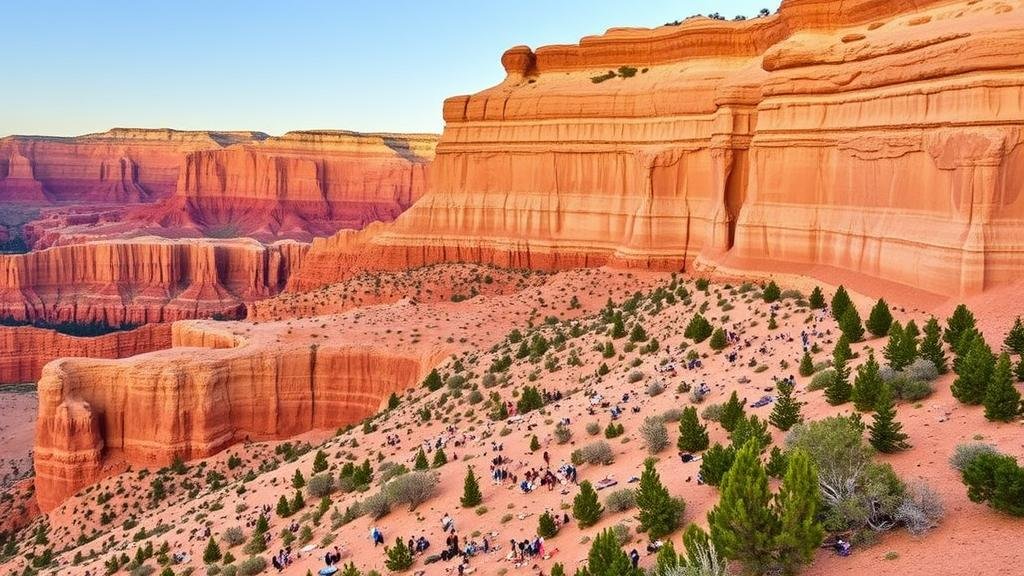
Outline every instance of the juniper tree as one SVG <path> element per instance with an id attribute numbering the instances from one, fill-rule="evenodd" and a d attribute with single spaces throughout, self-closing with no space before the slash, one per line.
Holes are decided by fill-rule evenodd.
<path id="1" fill-rule="evenodd" d="M 723 477 L 731 467 L 736 455 L 736 450 L 731 445 L 726 447 L 717 442 L 703 454 L 699 470 L 701 479 L 706 483 L 713 486 L 719 486 Z"/>
<path id="2" fill-rule="evenodd" d="M 840 405 L 850 400 L 852 389 L 849 381 L 850 373 L 848 362 L 852 355 L 847 338 L 844 333 L 838 340 L 833 352 L 833 366 L 835 373 L 825 390 L 826 400 L 832 405 Z"/>
<path id="3" fill-rule="evenodd" d="M 830 313 L 836 321 L 839 321 L 848 308 L 853 306 L 852 300 L 842 284 L 836 291 L 831 300 L 831 308 Z"/>
<path id="4" fill-rule="evenodd" d="M 1014 384 L 1009 356 L 1004 352 L 999 357 L 995 365 L 991 381 L 988 386 L 984 398 L 985 416 L 988 420 L 1008 422 L 1016 418 L 1021 410 L 1021 396 Z"/>
<path id="5" fill-rule="evenodd" d="M 879 337 L 887 335 L 893 318 L 888 305 L 884 299 L 879 299 L 873 307 L 865 324 L 866 327 L 874 336 Z"/>
<path id="6" fill-rule="evenodd" d="M 477 478 L 472 467 L 467 467 L 467 471 L 464 482 L 464 489 L 463 494 L 460 500 L 461 505 L 465 508 L 471 508 L 479 505 L 482 501 L 482 496 Z"/>
<path id="7" fill-rule="evenodd" d="M 630 333 L 630 341 L 635 343 L 647 341 L 648 337 L 644 329 L 639 323 L 635 323 Z"/>
<path id="8" fill-rule="evenodd" d="M 780 479 L 785 475 L 787 467 L 787 455 L 777 446 L 773 446 L 768 461 L 765 466 L 766 472 L 769 476 Z"/>
<path id="9" fill-rule="evenodd" d="M 677 441 L 677 448 L 682 452 L 700 452 L 706 450 L 709 443 L 709 439 L 706 427 L 700 421 L 698 417 L 696 408 L 692 406 L 687 406 L 683 411 L 679 423 L 679 437 Z"/>
<path id="10" fill-rule="evenodd" d="M 719 327 L 713 333 L 709 342 L 710 349 L 718 351 L 727 347 L 728 343 L 726 334 L 723 328 Z"/>
<path id="11" fill-rule="evenodd" d="M 220 548 L 215 539 L 211 535 L 203 554 L 203 562 L 207 564 L 214 564 L 222 558 L 222 554 Z"/>
<path id="12" fill-rule="evenodd" d="M 864 330 L 860 316 L 855 306 L 851 304 L 843 313 L 839 320 L 839 327 L 843 334 L 851 342 L 860 342 L 863 338 Z"/>
<path id="13" fill-rule="evenodd" d="M 762 292 L 762 298 L 764 302 L 769 303 L 777 301 L 781 295 L 781 291 L 778 285 L 774 281 L 770 281 L 765 287 Z"/>
<path id="14" fill-rule="evenodd" d="M 1024 322 L 1019 315 L 1017 316 L 1012 327 L 1008 333 L 1004 340 L 1004 346 L 1006 350 L 1019 355 L 1024 355 Z"/>
<path id="15" fill-rule="evenodd" d="M 281 495 L 278 502 L 276 506 L 276 512 L 278 516 L 283 517 L 287 517 L 291 515 L 291 510 L 289 502 L 286 496 Z"/>
<path id="16" fill-rule="evenodd" d="M 821 544 L 824 536 L 824 530 L 818 519 L 820 504 L 820 491 L 816 467 L 807 454 L 800 450 L 795 450 L 786 457 L 786 470 L 779 492 L 776 496 L 774 504 L 780 525 L 774 540 L 774 557 L 783 575 L 796 574 L 801 566 L 808 564 L 812 561 L 815 552 Z"/>
<path id="17" fill-rule="evenodd" d="M 851 398 L 857 411 L 868 412 L 874 410 L 881 390 L 884 385 L 879 372 L 879 366 L 874 357 L 873 352 L 870 352 L 868 360 L 858 368 L 851 392 Z"/>
<path id="18" fill-rule="evenodd" d="M 444 385 L 440 375 L 436 369 L 432 369 L 424 381 L 423 386 L 430 391 L 434 391 L 438 390 Z"/>
<path id="19" fill-rule="evenodd" d="M 611 339 L 619 339 L 626 336 L 627 334 L 621 312 L 616 312 L 613 318 L 612 327 L 610 334 Z"/>
<path id="20" fill-rule="evenodd" d="M 580 527 L 585 528 L 595 524 L 600 518 L 603 513 L 604 509 L 600 503 L 597 494 L 592 485 L 589 481 L 583 480 L 579 485 L 580 491 L 574 498 L 572 506 L 572 515 L 577 521 Z"/>
<path id="21" fill-rule="evenodd" d="M 296 469 L 294 476 L 293 474 L 292 484 L 293 488 L 300 489 L 304 487 L 306 482 L 300 470 Z"/>
<path id="22" fill-rule="evenodd" d="M 297 512 L 302 509 L 305 505 L 304 497 L 301 490 L 297 490 L 290 505 L 291 512 L 293 513 Z"/>
<path id="23" fill-rule="evenodd" d="M 730 435 L 730 440 L 733 446 L 738 450 L 751 441 L 755 441 L 759 448 L 759 452 L 763 452 L 771 442 L 771 436 L 767 429 L 768 422 L 760 419 L 756 414 L 752 414 L 747 418 L 743 418 L 739 420 L 735 428 Z"/>
<path id="24" fill-rule="evenodd" d="M 692 340 L 696 343 L 700 343 L 712 335 L 713 329 L 710 323 L 702 314 L 697 313 L 690 321 L 684 331 L 684 337 Z"/>
<path id="25" fill-rule="evenodd" d="M 558 528 L 551 514 L 547 510 L 539 517 L 538 524 L 537 535 L 543 538 L 550 538 L 556 535 L 558 531 Z"/>
<path id="26" fill-rule="evenodd" d="M 815 370 L 813 359 L 809 351 L 805 351 L 799 363 L 798 372 L 802 377 L 808 377 L 814 374 Z"/>
<path id="27" fill-rule="evenodd" d="M 640 572 L 632 566 L 631 560 L 621 548 L 613 530 L 605 528 L 594 539 L 589 550 L 587 566 L 577 571 L 576 576 L 639 576 Z"/>
<path id="28" fill-rule="evenodd" d="M 724 429 L 729 432 L 733 431 L 740 419 L 744 417 L 745 413 L 743 405 L 740 401 L 734 389 L 728 401 L 723 405 L 719 419 L 719 422 Z"/>
<path id="29" fill-rule="evenodd" d="M 743 565 L 747 572 L 754 574 L 762 574 L 770 568 L 774 547 L 774 540 L 779 531 L 780 521 L 771 504 L 772 496 L 769 488 L 767 475 L 759 459 L 759 448 L 753 440 L 738 451 L 732 466 L 722 479 L 719 503 L 707 514 L 711 539 L 719 553 L 731 560 L 737 561 Z"/>
<path id="30" fill-rule="evenodd" d="M 416 456 L 414 466 L 414 470 L 420 471 L 429 469 L 430 465 L 425 453 L 421 446 Z"/>
<path id="31" fill-rule="evenodd" d="M 446 464 L 447 464 L 448 460 L 443 448 L 438 448 L 434 454 L 432 465 L 433 468 L 438 468 Z"/>
<path id="32" fill-rule="evenodd" d="M 809 305 L 811 309 L 821 309 L 825 307 L 825 300 L 821 289 L 819 286 L 815 286 L 811 293 L 809 297 Z"/>
<path id="33" fill-rule="evenodd" d="M 872 423 L 868 426 L 869 436 L 869 443 L 878 451 L 884 453 L 891 453 L 901 451 L 911 447 L 906 441 L 908 437 L 902 430 L 902 425 L 896 421 L 896 411 L 890 387 L 886 385 L 882 389 L 877 399 L 876 410 Z"/>
<path id="34" fill-rule="evenodd" d="M 800 410 L 802 403 L 796 400 L 793 396 L 793 384 L 786 380 L 779 382 L 778 389 L 779 395 L 775 402 L 773 409 L 769 417 L 769 422 L 778 429 L 783 431 L 787 431 L 794 425 L 802 421 Z"/>
<path id="35" fill-rule="evenodd" d="M 671 533 L 676 529 L 685 508 L 685 502 L 672 497 L 661 481 L 658 473 L 654 466 L 655 462 L 654 458 L 648 458 L 645 464 L 636 493 L 636 505 L 639 511 L 638 516 L 640 527 L 652 540 L 658 539 Z"/>
<path id="36" fill-rule="evenodd" d="M 903 332 L 903 336 L 900 341 L 901 351 L 900 356 L 908 360 L 908 365 L 912 364 L 917 358 L 919 354 L 918 348 L 920 332 L 914 320 L 909 320 L 905 326 Z"/>
<path id="37" fill-rule="evenodd" d="M 980 334 L 976 334 L 966 354 L 957 365 L 956 370 L 957 376 L 951 387 L 953 395 L 960 401 L 966 404 L 977 405 L 982 403 L 995 366 L 995 358 L 991 350 Z"/>
<path id="38" fill-rule="evenodd" d="M 904 336 L 903 327 L 899 321 L 892 321 L 888 335 L 888 341 L 884 347 L 882 353 L 890 368 L 897 371 L 901 370 L 910 364 L 911 360 L 904 356 L 905 349 L 902 344 L 902 340 Z"/>
<path id="39" fill-rule="evenodd" d="M 931 317 L 925 325 L 923 330 L 924 336 L 919 346 L 919 356 L 930 361 L 935 365 L 940 374 L 945 374 L 948 370 L 947 360 L 942 346 L 941 335 L 941 329 L 936 318 Z"/>
<path id="40" fill-rule="evenodd" d="M 947 325 L 943 335 L 944 341 L 951 346 L 956 346 L 959 344 L 961 335 L 966 331 L 976 329 L 976 322 L 974 316 L 964 304 L 959 304 L 951 316 L 947 320 Z"/>
<path id="41" fill-rule="evenodd" d="M 385 547 L 385 566 L 390 570 L 397 572 L 403 571 L 408 569 L 414 564 L 414 559 L 411 550 L 407 547 L 402 538 L 398 537 L 393 547 Z"/>

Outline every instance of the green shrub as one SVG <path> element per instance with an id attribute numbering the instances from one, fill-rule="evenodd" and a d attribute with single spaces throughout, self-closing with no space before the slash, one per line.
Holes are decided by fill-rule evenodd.
<path id="1" fill-rule="evenodd" d="M 599 423 L 595 422 L 591 422 L 586 424 L 585 429 L 588 434 L 593 436 L 598 434 L 601 430 Z"/>
<path id="2" fill-rule="evenodd" d="M 584 463 L 591 464 L 599 464 L 608 465 L 614 462 L 614 452 L 608 443 L 604 441 L 597 441 L 574 451 L 571 456 L 572 462 L 577 465 Z"/>
<path id="3" fill-rule="evenodd" d="M 807 387 L 807 391 L 816 391 L 828 388 L 833 382 L 836 377 L 836 372 L 834 368 L 829 368 L 820 371 L 814 375 Z"/>
<path id="4" fill-rule="evenodd" d="M 983 454 L 998 454 L 997 449 L 993 445 L 981 443 L 970 443 L 966 444 L 958 444 L 950 458 L 950 465 L 958 471 L 963 472 L 974 459 Z"/>
<path id="5" fill-rule="evenodd" d="M 646 417 L 639 430 L 640 435 L 649 453 L 656 454 L 668 447 L 669 443 L 669 436 L 664 422 L 659 416 L 651 416 Z"/>
<path id="6" fill-rule="evenodd" d="M 267 565 L 265 560 L 259 556 L 253 556 L 239 563 L 237 569 L 238 576 L 252 576 L 260 573 L 265 570 Z"/>
<path id="7" fill-rule="evenodd" d="M 334 477 L 331 473 L 325 472 L 310 477 L 306 484 L 306 488 L 309 494 L 317 498 L 321 498 L 329 495 L 334 491 L 336 486 Z"/>
<path id="8" fill-rule="evenodd" d="M 636 493 L 635 489 L 629 488 L 624 488 L 610 493 L 606 498 L 605 503 L 605 508 L 614 513 L 623 512 L 634 508 L 636 504 Z"/>
<path id="9" fill-rule="evenodd" d="M 410 510 L 414 510 L 418 506 L 431 498 L 436 490 L 438 483 L 437 475 L 428 471 L 414 471 L 395 478 L 386 484 L 383 491 L 386 495 L 387 500 L 390 505 L 407 504 Z"/>

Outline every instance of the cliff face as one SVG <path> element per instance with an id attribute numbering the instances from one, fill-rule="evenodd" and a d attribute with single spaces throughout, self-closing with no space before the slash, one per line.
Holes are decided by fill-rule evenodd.
<path id="1" fill-rule="evenodd" d="M 172 240 L 151 237 L 128 240 L 102 241 L 56 247 L 24 254 L 0 256 L 0 317 L 23 321 L 94 323 L 114 325 L 154 323 L 217 315 L 235 317 L 244 310 L 244 302 L 276 294 L 283 286 L 289 274 L 299 263 L 307 246 L 289 240 L 266 246 L 252 240 Z"/>
<path id="2" fill-rule="evenodd" d="M 0 139 L 0 201 L 67 205 L 26 226 L 25 235 L 37 248 L 79 242 L 84 238 L 121 237 L 150 233 L 172 236 L 251 236 L 265 241 L 283 237 L 307 240 L 314 235 L 329 235 L 343 228 L 361 228 L 371 221 L 393 219 L 423 193 L 437 137 L 433 135 L 371 134 L 338 131 L 292 132 L 278 138 L 255 132 L 185 132 L 170 130 L 115 129 L 104 133 L 68 138 L 14 136 Z"/>
<path id="3" fill-rule="evenodd" d="M 402 391 L 419 380 L 424 367 L 435 360 L 386 352 L 358 345 L 271 345 L 267 342 L 251 343 L 247 339 L 203 324 L 175 323 L 172 330 L 174 348 L 119 361 L 64 359 L 47 364 L 39 383 L 39 410 L 35 446 L 36 494 L 41 510 L 49 511 L 74 492 L 124 463 L 146 466 L 166 466 L 176 458 L 205 458 L 239 441 L 286 438 L 314 429 L 330 429 L 356 422 L 377 411 L 382 401 L 395 391 Z"/>
<path id="4" fill-rule="evenodd" d="M 54 359 L 66 357 L 121 358 L 171 347 L 171 324 L 150 324 L 131 331 L 116 332 L 97 337 L 83 338 L 71 336 L 51 330 L 27 326 L 13 327 L 0 326 L 0 384 L 31 382 L 38 380 L 44 365 Z"/>
<path id="5" fill-rule="evenodd" d="M 717 262 L 769 268 L 778 263 L 835 266 L 945 294 L 970 293 L 1007 281 L 1024 259 L 1020 230 L 1024 202 L 1016 192 L 1015 177 L 1023 173 L 1024 63 L 1017 54 L 1024 43 L 1024 6 L 999 0 L 834 1 L 785 0 L 778 14 L 741 23 L 696 19 L 652 30 L 616 29 L 573 46 L 515 47 L 501 58 L 508 76 L 502 84 L 473 95 L 450 98 L 444 105 L 445 128 L 431 172 L 431 191 L 394 223 L 315 242 L 303 270 L 292 279 L 292 288 L 310 288 L 364 270 L 457 260 L 546 268 L 607 264 L 677 269 Z"/>

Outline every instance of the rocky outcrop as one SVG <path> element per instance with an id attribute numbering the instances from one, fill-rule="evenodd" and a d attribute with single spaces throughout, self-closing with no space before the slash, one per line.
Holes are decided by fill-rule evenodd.
<path id="1" fill-rule="evenodd" d="M 307 246 L 293 241 L 264 245 L 253 240 L 169 240 L 152 236 L 129 240 L 101 241 L 57 247 L 25 254 L 0 256 L 0 317 L 17 321 L 56 323 L 99 323 L 111 326 L 136 325 L 192 318 L 221 316 L 232 318 L 244 314 L 244 302 L 275 295 L 284 285 L 288 276 L 299 264 Z"/>
<path id="2" fill-rule="evenodd" d="M 171 130 L 114 129 L 108 132 L 69 138 L 14 136 L 0 139 L 0 202 L 12 201 L 41 205 L 60 205 L 25 226 L 25 237 L 37 248 L 80 242 L 85 239 L 117 238 L 154 234 L 170 237 L 193 236 L 235 237 L 250 236 L 267 242 L 281 237 L 306 240 L 315 235 L 328 235 L 344 228 L 361 228 L 372 221 L 393 219 L 423 194 L 437 136 L 422 134 L 368 134 L 340 131 L 290 132 L 279 138 L 256 132 L 187 132 Z"/>
<path id="3" fill-rule="evenodd" d="M 171 324 L 151 324 L 129 331 L 115 332 L 95 337 L 77 337 L 61 333 L 54 330 L 25 326 L 9 327 L 0 325 L 0 384 L 33 382 L 39 379 L 43 366 L 54 359 L 66 357 L 121 358 L 171 347 Z"/>
<path id="4" fill-rule="evenodd" d="M 39 407 L 34 454 L 36 496 L 41 509 L 47 512 L 79 489 L 127 463 L 139 466 L 164 466 L 175 459 L 204 458 L 240 441 L 287 438 L 313 429 L 331 429 L 358 421 L 375 412 L 392 392 L 404 390 L 421 379 L 423 370 L 438 359 L 390 352 L 354 343 L 278 344 L 261 332 L 253 340 L 208 323 L 175 323 L 173 327 L 173 348 L 118 361 L 63 359 L 47 364 L 39 383 Z"/>
<path id="5" fill-rule="evenodd" d="M 190 227 L 220 235 L 244 235 L 262 238 L 285 236 L 309 239 L 316 235 L 329 235 L 340 229 L 360 229 L 372 221 L 391 221 L 422 195 L 426 185 L 427 164 L 432 159 L 437 137 L 430 135 L 370 134 L 336 131 L 290 132 L 283 136 L 217 150 L 196 151 L 186 155 L 174 196 L 150 214 L 142 215 L 164 227 Z"/>
<path id="6" fill-rule="evenodd" d="M 777 15 L 741 22 L 721 22 L 698 18 L 652 30 L 616 29 L 573 45 L 510 49 L 501 59 L 508 75 L 502 84 L 473 95 L 450 98 L 443 105 L 446 125 L 431 172 L 431 191 L 391 225 L 371 225 L 362 233 L 345 232 L 315 243 L 290 287 L 303 290 L 364 271 L 460 260 L 540 268 L 604 265 L 685 269 L 699 257 L 707 270 L 722 265 L 770 269 L 778 263 L 837 267 L 942 294 L 972 293 L 1009 281 L 1024 262 L 1021 229 L 1024 205 L 1014 183 L 1023 172 L 1024 62 L 1017 56 L 1024 42 L 1024 8 L 998 0 L 853 0 L 785 0 Z"/>

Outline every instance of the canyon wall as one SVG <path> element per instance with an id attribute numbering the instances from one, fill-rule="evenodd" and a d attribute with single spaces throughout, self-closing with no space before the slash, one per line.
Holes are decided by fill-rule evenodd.
<path id="1" fill-rule="evenodd" d="M 77 337 L 60 333 L 54 330 L 25 326 L 9 327 L 0 325 L 0 384 L 33 382 L 38 380 L 44 365 L 54 359 L 66 357 L 121 358 L 171 347 L 171 324 L 151 324 L 129 331 L 115 332 L 95 337 Z"/>
<path id="2" fill-rule="evenodd" d="M 232 318 L 244 314 L 244 302 L 274 295 L 283 287 L 288 276 L 299 264 L 308 245 L 285 240 L 268 246 L 249 239 L 223 240 L 169 240 L 152 236 L 128 240 L 99 241 L 51 248 L 24 254 L 0 256 L 0 318 L 17 321 L 53 323 L 100 323 L 110 326 L 137 325 L 219 315 Z"/>
<path id="3" fill-rule="evenodd" d="M 393 223 L 316 240 L 290 287 L 299 291 L 350 276 L 353 272 L 461 260 L 540 268 L 603 265 L 688 269 L 698 260 L 704 270 L 720 265 L 770 269 L 785 262 L 812 271 L 815 266 L 837 267 L 942 294 L 973 293 L 1010 280 L 1024 260 L 1024 203 L 1017 183 L 1024 170 L 1024 59 L 1024 2 L 999 0 L 855 0 L 785 0 L 777 15 L 738 23 L 697 18 L 655 29 L 614 29 L 571 46 L 509 49 L 501 59 L 508 77 L 499 85 L 473 95 L 449 98 L 443 107 L 446 126 L 431 171 L 431 191 Z"/>
<path id="4" fill-rule="evenodd" d="M 61 359 L 47 365 L 39 382 L 39 407 L 34 454 L 36 497 L 42 510 L 49 511 L 79 489 L 129 463 L 139 466 L 165 466 L 176 458 L 189 459 L 207 457 L 237 442 L 287 438 L 314 429 L 331 429 L 356 422 L 376 412 L 385 398 L 418 382 L 425 368 L 436 360 L 390 353 L 357 344 L 269 345 L 268 341 L 253 342 L 210 323 L 175 322 L 171 332 L 174 348 L 121 360 Z"/>

